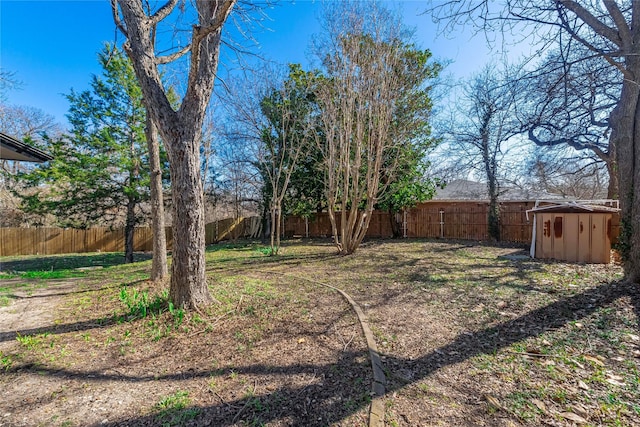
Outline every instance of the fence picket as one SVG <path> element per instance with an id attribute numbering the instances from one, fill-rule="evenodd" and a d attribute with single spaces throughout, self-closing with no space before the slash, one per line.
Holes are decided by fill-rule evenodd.
<path id="1" fill-rule="evenodd" d="M 87 229 L 74 229 L 48 228 L 0 228 L 0 256 L 31 255 L 49 255 L 71 253 L 100 252 L 124 252 L 125 237 L 123 229 L 112 229 L 104 227 L 99 227 Z M 251 218 L 221 220 L 216 223 L 207 224 L 205 228 L 206 234 L 206 244 L 216 243 L 221 240 L 247 237 L 251 230 L 250 224 Z M 153 233 L 150 227 L 137 227 L 134 231 L 134 251 L 153 251 Z M 173 241 L 171 227 L 165 229 L 168 251 L 172 248 Z"/>

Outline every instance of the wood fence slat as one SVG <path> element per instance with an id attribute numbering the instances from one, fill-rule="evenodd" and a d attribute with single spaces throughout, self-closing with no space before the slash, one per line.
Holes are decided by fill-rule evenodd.
<path id="1" fill-rule="evenodd" d="M 40 254 L 45 255 L 84 252 L 124 252 L 124 229 L 95 228 L 80 230 L 53 228 L 0 228 L 0 256 Z M 441 238 L 441 211 L 444 222 L 442 229 L 445 238 L 472 240 L 488 240 L 487 225 L 488 202 L 451 202 L 431 201 L 420 204 L 406 212 L 406 237 Z M 502 241 L 529 244 L 532 236 L 532 223 L 526 220 L 526 210 L 531 209 L 535 202 L 503 202 L 500 206 L 500 226 Z M 229 218 L 205 225 L 206 244 L 212 244 L 225 239 L 232 240 L 247 236 L 250 231 L 251 220 L 247 218 Z M 367 237 L 392 237 L 390 213 L 376 210 L 372 215 Z M 308 221 L 309 237 L 328 237 L 332 235 L 331 225 L 328 213 L 315 213 Z M 139 227 L 134 231 L 134 251 L 151 251 L 153 246 L 153 233 L 149 227 Z M 293 216 L 285 218 L 283 230 L 286 236 L 306 236 L 307 230 L 304 218 Z M 616 242 L 619 231 L 619 215 L 614 213 L 611 223 L 611 232 L 612 242 Z M 167 250 L 172 250 L 173 240 L 171 227 L 166 227 Z M 338 214 L 337 219 L 339 224 L 340 218 Z"/>
<path id="2" fill-rule="evenodd" d="M 428 201 L 408 210 L 406 214 L 406 237 L 439 238 L 442 233 L 444 238 L 481 241 L 488 239 L 488 202 L 460 202 Z M 502 241 L 527 244 L 531 242 L 532 234 L 532 218 L 527 222 L 526 211 L 533 208 L 535 201 L 500 202 L 500 228 Z M 389 213 L 376 211 L 372 217 L 370 227 L 367 233 L 367 237 L 390 237 L 392 234 Z M 324 237 L 331 236 L 331 226 L 328 213 L 315 213 L 309 220 L 309 237 Z M 287 236 L 306 235 L 304 219 L 296 216 L 286 217 L 285 226 L 285 232 Z M 614 213 L 611 224 L 612 241 L 616 240 L 619 233 L 619 215 Z M 441 234 L 440 213 L 441 211 L 444 223 Z M 337 218 L 338 225 L 340 217 L 338 213 Z"/>
<path id="3" fill-rule="evenodd" d="M 0 228 L 0 256 L 29 255 L 47 255 L 71 253 L 99 252 L 124 252 L 125 238 L 124 229 L 112 229 L 104 227 L 99 227 L 87 229 L 67 229 L 47 227 L 40 228 Z M 225 239 L 236 239 L 247 236 L 250 231 L 250 222 L 248 218 L 223 219 L 215 223 L 207 224 L 205 229 L 206 233 L 206 244 L 212 244 Z M 153 233 L 150 227 L 137 227 L 134 231 L 134 251 L 153 251 Z M 171 226 L 165 229 L 168 250 L 172 250 L 173 239 Z"/>

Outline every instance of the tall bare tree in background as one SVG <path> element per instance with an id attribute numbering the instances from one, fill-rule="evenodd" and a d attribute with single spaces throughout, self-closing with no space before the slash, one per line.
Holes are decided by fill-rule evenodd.
<path id="1" fill-rule="evenodd" d="M 7 98 L 7 91 L 14 89 L 21 87 L 22 83 L 16 76 L 16 73 L 13 71 L 7 70 L 0 67 L 0 102 L 4 103 Z"/>
<path id="2" fill-rule="evenodd" d="M 4 102 L 4 90 L 14 88 L 19 84 L 11 80 L 0 83 L 0 131 L 21 140 L 27 140 L 39 148 L 47 150 L 43 141 L 42 135 L 46 134 L 57 138 L 62 132 L 62 127 L 56 122 L 54 117 L 35 107 L 8 104 Z M 33 164 L 0 159 L 0 226 L 9 227 L 18 227 L 36 220 L 47 223 L 45 219 L 36 215 L 25 213 L 20 207 L 19 199 L 11 193 L 17 190 L 17 181 L 9 178 L 20 172 L 24 172 L 34 167 Z M 0 80 L 16 78 L 13 73 L 3 76 L 4 72 L 0 70 Z"/>
<path id="3" fill-rule="evenodd" d="M 573 0 L 549 0 L 534 2 L 526 0 L 505 0 L 498 5 L 486 0 L 462 0 L 456 1 L 435 2 L 430 11 L 435 19 L 449 28 L 466 23 L 489 33 L 518 31 L 521 35 L 524 25 L 541 43 L 541 48 L 552 45 L 564 50 L 580 44 L 587 48 L 591 53 L 617 69 L 621 83 L 618 100 L 609 117 L 611 129 L 611 142 L 615 146 L 618 172 L 622 228 L 619 244 L 623 260 L 626 279 L 635 282 L 640 281 L 640 131 L 640 42 L 640 2 L 607 0 L 599 2 L 580 2 Z"/>
<path id="4" fill-rule="evenodd" d="M 266 120 L 266 126 L 262 127 L 260 134 L 261 147 L 259 160 L 261 173 L 266 179 L 267 192 L 265 193 L 270 199 L 271 225 L 270 242 L 272 254 L 277 255 L 280 245 L 281 224 L 283 217 L 283 206 L 292 174 L 297 165 L 302 152 L 307 149 L 312 133 L 316 131 L 316 122 L 312 116 L 313 104 L 309 101 L 313 94 L 313 88 L 311 82 L 315 81 L 315 74 L 311 72 L 304 72 L 298 65 L 292 65 L 288 77 L 276 86 L 272 87 L 260 103 L 260 109 Z"/>
<path id="5" fill-rule="evenodd" d="M 605 164 L 608 175 L 608 198 L 618 198 L 618 181 L 615 151 L 615 142 L 611 137 L 610 115 L 618 100 L 621 82 L 616 69 L 578 43 L 577 46 L 567 52 L 557 49 L 552 50 L 543 60 L 538 68 L 521 79 L 520 89 L 522 93 L 519 103 L 519 114 L 530 140 L 539 146 L 555 152 L 550 157 L 556 157 L 562 151 L 568 155 L 567 162 L 578 167 L 577 173 L 584 172 L 583 166 L 592 162 L 576 162 L 578 158 L 592 158 L 595 162 Z M 587 167 L 594 174 L 598 168 Z"/>
<path id="6" fill-rule="evenodd" d="M 405 91 L 414 89 L 419 83 L 424 85 L 423 95 L 429 92 L 425 82 L 436 75 L 439 67 L 427 64 L 431 53 L 418 50 L 406 41 L 411 39 L 399 18 L 376 2 L 327 3 L 325 21 L 327 38 L 317 49 L 326 71 L 326 81 L 318 88 L 318 101 L 324 135 L 321 148 L 324 156 L 326 179 L 326 195 L 335 243 L 340 254 L 351 254 L 357 249 L 367 232 L 374 207 L 386 186 L 392 182 L 401 152 L 408 139 L 392 137 L 401 133 L 394 122 L 400 108 L 411 106 L 411 101 L 403 98 Z M 381 185 L 382 169 L 389 180 Z M 401 100 L 407 105 L 398 105 Z"/>
<path id="7" fill-rule="evenodd" d="M 446 127 L 445 134 L 451 148 L 447 153 L 456 163 L 466 165 L 470 168 L 477 168 L 486 180 L 489 198 L 488 233 L 491 239 L 500 241 L 500 212 L 498 200 L 500 193 L 500 178 L 504 171 L 503 160 L 510 150 L 509 141 L 521 132 L 520 124 L 517 119 L 518 85 L 517 79 L 510 78 L 505 70 L 500 71 L 493 66 L 487 66 L 463 85 L 463 94 L 456 102 L 451 120 Z"/>
<path id="8" fill-rule="evenodd" d="M 547 193 L 559 194 L 566 198 L 585 200 L 602 199 L 607 197 L 607 189 L 609 182 L 607 169 L 605 164 L 590 157 L 570 155 L 560 148 L 538 147 L 534 152 L 532 157 L 527 163 L 527 175 L 530 181 L 528 185 L 533 185 L 537 189 L 544 189 Z"/>
<path id="9" fill-rule="evenodd" d="M 143 0 L 111 0 L 114 22 L 127 39 L 123 47 L 131 59 L 143 92 L 148 111 L 153 121 L 158 127 L 169 156 L 172 186 L 174 247 L 172 257 L 172 270 L 170 290 L 170 300 L 178 307 L 193 308 L 210 303 L 212 298 L 207 286 L 205 271 L 205 240 L 203 190 L 200 175 L 200 144 L 203 121 L 213 88 L 219 59 L 222 29 L 235 4 L 235 0 L 194 1 L 194 24 L 191 31 L 190 43 L 167 55 L 158 54 L 156 46 L 156 36 L 159 24 L 176 12 L 177 0 L 170 0 L 154 10 L 149 10 Z M 163 84 L 159 67 L 185 55 L 189 56 L 189 67 L 186 91 L 176 112 L 173 107 Z"/>

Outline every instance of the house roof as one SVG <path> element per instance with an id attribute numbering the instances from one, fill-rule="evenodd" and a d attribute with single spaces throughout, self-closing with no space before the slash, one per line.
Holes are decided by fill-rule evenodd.
<path id="1" fill-rule="evenodd" d="M 43 162 L 54 159 L 53 157 L 43 151 L 28 145 L 20 141 L 15 138 L 0 132 L 0 160 L 7 160 L 31 162 Z"/>
<path id="2" fill-rule="evenodd" d="M 481 200 L 488 200 L 489 196 L 487 186 L 485 183 L 462 179 L 458 179 L 450 182 L 442 189 L 438 189 L 432 200 L 445 200 L 449 201 L 456 200 L 474 201 Z M 562 195 L 548 193 L 543 191 L 537 191 L 529 190 L 513 187 L 503 187 L 500 191 L 499 199 L 502 201 L 527 200 L 546 199 L 563 199 Z"/>

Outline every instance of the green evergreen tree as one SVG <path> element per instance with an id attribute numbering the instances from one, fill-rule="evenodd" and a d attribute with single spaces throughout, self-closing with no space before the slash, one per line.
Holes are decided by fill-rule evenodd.
<path id="1" fill-rule="evenodd" d="M 60 226 L 82 228 L 105 223 L 115 227 L 125 225 L 125 257 L 127 262 L 133 262 L 133 228 L 146 217 L 140 204 L 149 200 L 149 176 L 145 130 L 146 111 L 143 102 L 142 94 L 128 57 L 115 48 L 108 45 L 97 55 L 104 71 L 102 76 L 93 76 L 90 90 L 78 93 L 72 90 L 67 97 L 71 105 L 67 117 L 71 125 L 70 134 L 49 142 L 48 151 L 54 156 L 53 160 L 17 177 L 31 189 L 22 193 L 23 209 L 28 212 L 55 215 Z"/>

